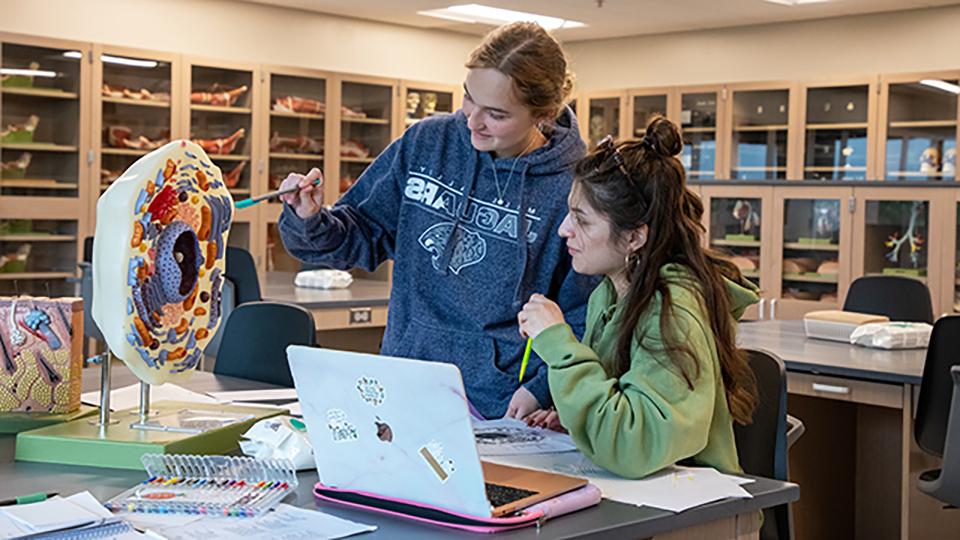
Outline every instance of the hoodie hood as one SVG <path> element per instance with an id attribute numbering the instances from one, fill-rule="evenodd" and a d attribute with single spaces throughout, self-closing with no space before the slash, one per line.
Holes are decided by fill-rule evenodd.
<path id="1" fill-rule="evenodd" d="M 759 301 L 759 288 L 752 282 L 744 278 L 742 283 L 736 283 L 731 280 L 724 278 L 725 283 L 727 287 L 728 297 L 730 301 L 731 314 L 737 321 L 741 318 L 747 308 Z"/>
<path id="2" fill-rule="evenodd" d="M 504 157 L 493 159 L 489 152 L 476 151 L 487 166 L 490 162 L 495 164 L 498 171 L 509 171 L 516 161 L 515 174 L 524 169 L 527 176 L 539 176 L 556 175 L 571 168 L 584 154 L 586 147 L 580 135 L 576 117 L 572 110 L 565 106 L 547 134 L 547 144 L 524 156 L 518 157 Z M 457 129 L 463 143 L 472 148 L 470 129 L 467 126 L 467 119 L 463 111 L 459 110 L 455 113 Z"/>
<path id="3" fill-rule="evenodd" d="M 741 283 L 737 283 L 727 278 L 723 278 L 727 289 L 731 315 L 738 321 L 749 306 L 759 301 L 759 288 L 749 280 L 743 279 Z M 660 268 L 660 276 L 669 282 L 687 287 L 693 282 L 693 278 L 686 266 L 675 263 L 669 263 Z"/>

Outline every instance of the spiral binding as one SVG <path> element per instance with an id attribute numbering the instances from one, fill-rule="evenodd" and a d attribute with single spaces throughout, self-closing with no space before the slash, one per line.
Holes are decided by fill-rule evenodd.
<path id="1" fill-rule="evenodd" d="M 295 466 L 290 460 L 258 459 L 248 457 L 163 454 L 145 454 L 141 459 L 148 476 L 147 480 L 110 500 L 105 506 L 115 511 L 162 513 L 175 513 L 251 517 L 259 515 L 275 506 L 298 486 Z"/>
<path id="2" fill-rule="evenodd" d="M 130 523 L 116 519 L 112 519 L 103 521 L 93 525 L 77 529 L 41 534 L 26 537 L 26 538 L 40 540 L 91 540 L 103 538 L 109 538 L 134 531 L 133 527 Z"/>

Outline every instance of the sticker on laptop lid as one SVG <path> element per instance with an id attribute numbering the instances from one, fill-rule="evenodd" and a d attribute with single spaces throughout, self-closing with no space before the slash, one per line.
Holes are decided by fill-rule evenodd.
<path id="1" fill-rule="evenodd" d="M 392 442 L 393 438 L 393 434 L 391 426 L 387 423 L 382 420 L 379 416 L 376 416 L 375 426 L 377 430 L 377 436 L 380 441 L 385 442 Z"/>
<path id="2" fill-rule="evenodd" d="M 346 442 L 358 440 L 359 436 L 356 427 L 347 420 L 346 413 L 340 409 L 329 409 L 326 414 L 327 416 L 327 425 L 332 437 L 334 443 Z"/>
<path id="3" fill-rule="evenodd" d="M 385 389 L 376 378 L 369 377 L 361 377 L 357 382 L 357 389 L 362 399 L 367 403 L 375 407 L 381 405 L 385 398 Z"/>
<path id="4" fill-rule="evenodd" d="M 452 476 L 456 469 L 453 460 L 445 458 L 443 445 L 436 441 L 432 441 L 421 447 L 419 451 L 421 456 L 429 467 L 436 475 L 443 484 Z"/>

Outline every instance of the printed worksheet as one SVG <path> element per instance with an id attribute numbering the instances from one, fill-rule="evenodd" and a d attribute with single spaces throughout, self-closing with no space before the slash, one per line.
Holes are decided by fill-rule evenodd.
<path id="1" fill-rule="evenodd" d="M 574 451 L 576 447 L 569 435 L 545 429 L 528 427 L 522 420 L 507 418 L 492 420 L 473 420 L 475 438 L 480 456 L 499 456 L 552 453 Z"/>

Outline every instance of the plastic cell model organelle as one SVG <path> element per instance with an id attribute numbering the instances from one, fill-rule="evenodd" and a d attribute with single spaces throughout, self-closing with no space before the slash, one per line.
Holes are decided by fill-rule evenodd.
<path id="1" fill-rule="evenodd" d="M 181 140 L 172 142 L 138 160 L 106 190 L 98 202 L 93 266 L 94 280 L 93 315 L 113 354 L 123 360 L 140 379 L 151 384 L 161 384 L 174 379 L 197 368 L 205 346 L 221 322 L 221 291 L 228 234 L 234 211 L 232 199 L 223 181 L 221 172 L 197 144 Z"/>

